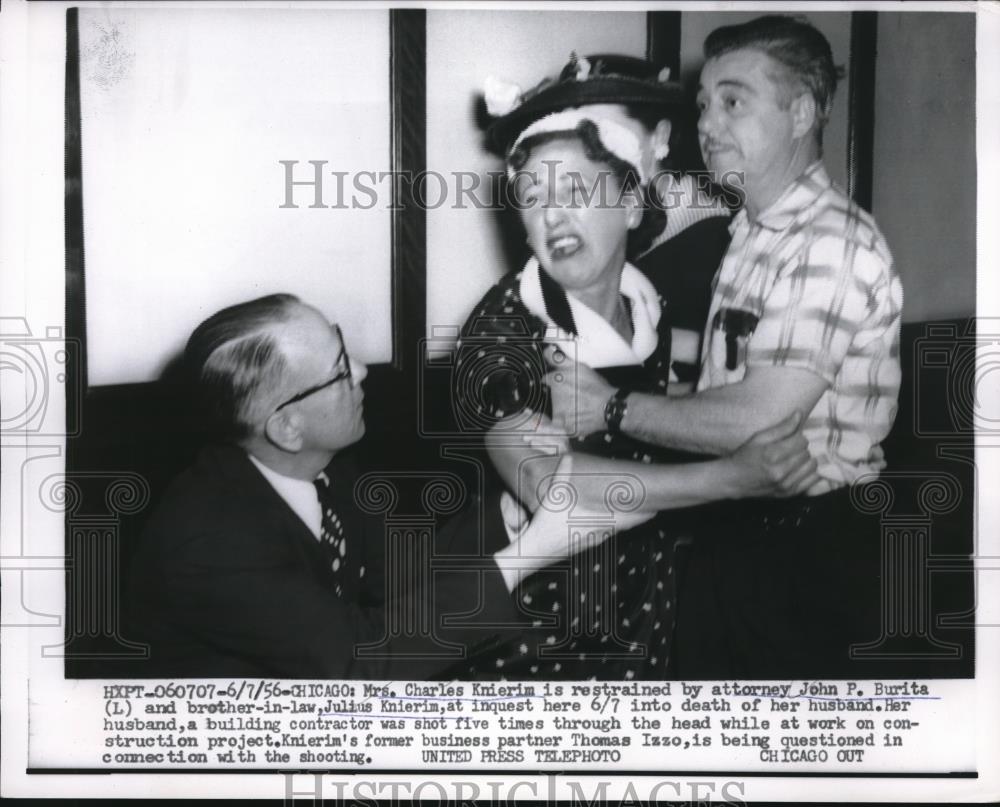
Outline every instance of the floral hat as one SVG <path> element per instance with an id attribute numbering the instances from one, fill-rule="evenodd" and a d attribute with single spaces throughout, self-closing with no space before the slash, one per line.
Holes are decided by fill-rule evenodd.
<path id="1" fill-rule="evenodd" d="M 531 89 L 523 92 L 518 85 L 504 82 L 490 75 L 484 85 L 484 95 L 488 113 L 496 118 L 487 131 L 490 142 L 500 153 L 505 153 L 524 130 L 539 119 L 561 110 L 593 104 L 622 104 L 660 108 L 665 118 L 687 107 L 684 90 L 679 83 L 669 81 L 669 68 L 659 69 L 647 60 L 615 54 L 601 54 L 580 58 L 574 52 L 557 79 L 547 78 Z"/>

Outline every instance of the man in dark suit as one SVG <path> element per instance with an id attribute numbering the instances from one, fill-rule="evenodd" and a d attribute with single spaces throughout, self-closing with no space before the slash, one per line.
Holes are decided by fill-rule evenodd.
<path id="1" fill-rule="evenodd" d="M 197 461 L 172 484 L 144 530 L 132 569 L 129 615 L 135 632 L 152 646 L 145 674 L 158 677 L 217 676 L 418 679 L 438 673 L 456 659 L 441 653 L 443 642 L 482 647 L 517 620 L 509 594 L 523 576 L 569 552 L 565 520 L 553 512 L 541 510 L 530 525 L 491 558 L 476 559 L 480 567 L 435 574 L 433 588 L 410 602 L 393 602 L 398 614 L 430 607 L 435 630 L 424 636 L 392 636 L 382 655 L 362 658 L 355 651 L 359 644 L 380 642 L 387 636 L 381 557 L 382 525 L 368 523 L 351 500 L 352 491 L 333 458 L 364 434 L 362 381 L 366 367 L 348 357 L 339 328 L 291 295 L 272 295 L 222 310 L 197 327 L 184 353 L 221 443 L 205 449 Z M 479 513 L 472 512 L 442 529 L 438 546 L 479 534 Z M 444 614 L 466 614 L 463 625 L 444 625 Z M 487 529 L 503 529 L 501 520 L 486 518 Z M 574 550 L 601 537 L 585 535 Z"/>

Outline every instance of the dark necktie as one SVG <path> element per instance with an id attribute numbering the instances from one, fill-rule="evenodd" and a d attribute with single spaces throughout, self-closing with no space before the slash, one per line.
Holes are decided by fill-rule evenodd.
<path id="1" fill-rule="evenodd" d="M 320 543 L 326 548 L 331 559 L 331 567 L 335 583 L 335 591 L 338 596 L 342 596 L 342 582 L 344 578 L 344 566 L 346 554 L 346 538 L 342 523 L 336 512 L 329 477 L 323 472 L 314 482 L 322 512 Z"/>

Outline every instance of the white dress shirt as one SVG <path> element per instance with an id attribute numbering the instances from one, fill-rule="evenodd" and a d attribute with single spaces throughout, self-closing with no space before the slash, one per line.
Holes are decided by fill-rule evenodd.
<path id="1" fill-rule="evenodd" d="M 316 539 L 320 540 L 322 521 L 322 511 L 316 488 L 312 482 L 285 476 L 269 468 L 252 455 L 248 454 L 251 461 L 280 496 L 299 517 L 312 533 Z"/>

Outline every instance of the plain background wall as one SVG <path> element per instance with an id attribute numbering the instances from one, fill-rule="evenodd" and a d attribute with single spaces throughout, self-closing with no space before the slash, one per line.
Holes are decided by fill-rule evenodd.
<path id="1" fill-rule="evenodd" d="M 453 172 L 475 172 L 485 179 L 488 172 L 504 170 L 502 161 L 487 152 L 483 146 L 484 137 L 476 115 L 476 103 L 488 74 L 528 89 L 545 77 L 557 74 L 574 50 L 579 53 L 614 52 L 643 56 L 646 48 L 646 12 L 464 11 L 447 9 L 427 11 L 427 169 L 451 177 Z M 466 209 L 455 209 L 449 203 L 427 213 L 427 312 L 428 334 L 432 336 L 435 326 L 460 326 L 478 299 L 510 268 L 501 238 L 500 217 L 496 210 L 474 209 L 468 201 Z"/>
<path id="2" fill-rule="evenodd" d="M 259 80 L 238 97 L 216 88 L 194 119 L 233 129 L 213 136 L 214 151 L 193 132 L 194 149 L 178 151 L 178 117 L 167 116 L 160 140 L 142 134 L 143 151 L 110 149 L 101 154 L 115 170 L 101 171 L 93 149 L 84 162 L 90 320 L 103 322 L 101 333 L 90 333 L 95 382 L 140 380 L 119 375 L 126 364 L 119 355 L 136 327 L 119 314 L 123 308 L 143 314 L 142 377 L 154 375 L 205 311 L 249 294 L 287 287 L 319 302 L 346 325 L 352 349 L 368 360 L 384 358 L 388 320 L 388 219 L 386 211 L 277 210 L 284 194 L 277 159 L 329 159 L 329 170 L 375 167 L 388 152 L 388 127 L 361 125 L 355 110 L 346 139 L 336 137 L 345 93 L 358 102 L 388 90 L 379 68 L 370 63 L 373 86 L 334 80 L 342 73 L 327 44 L 352 35 L 344 12 L 298 11 L 261 35 L 255 27 L 228 56 L 258 53 L 256 71 L 264 70 L 261 50 L 278 54 L 268 67 L 286 71 L 269 86 L 283 89 L 262 107 Z M 906 290 L 905 318 L 910 321 L 972 314 L 975 296 L 974 16 L 967 13 L 879 13 L 873 210 L 896 257 Z M 427 11 L 427 165 L 450 183 L 444 204 L 427 211 L 427 327 L 461 325 L 476 300 L 509 268 L 518 241 L 504 241 L 497 210 L 456 207 L 455 175 L 472 172 L 483 179 L 502 168 L 501 160 L 485 151 L 477 101 L 487 74 L 529 87 L 560 69 L 573 49 L 582 54 L 603 51 L 645 54 L 647 13 L 624 11 L 513 11 L 444 9 Z M 696 83 L 704 36 L 717 26 L 751 18 L 756 12 L 689 11 L 682 14 L 681 79 Z M 846 178 L 847 82 L 839 90 L 826 140 L 827 163 L 835 180 Z M 837 63 L 849 68 L 850 14 L 818 11 L 807 15 L 830 39 Z M 378 45 L 365 51 L 369 56 L 387 47 L 386 17 L 382 12 L 351 12 L 376 18 Z M 361 305 L 334 302 L 357 297 L 358 267 L 364 267 L 365 288 L 380 290 Z M 130 223 L 137 218 L 157 222 L 163 237 L 155 240 Z M 239 77 L 222 59 L 201 69 L 207 75 Z M 221 204 L 208 190 L 235 190 L 236 205 Z M 104 262 L 120 268 L 111 283 L 99 285 Z M 119 183 L 106 188 L 104 211 L 94 196 L 109 176 Z M 330 77 L 323 83 L 297 81 L 302 72 Z M 152 299 L 123 306 L 130 293 L 152 295 Z M 136 50 L 136 69 L 151 50 L 147 42 Z M 84 127 L 85 149 L 97 132 L 92 121 Z M 155 11 L 117 12 L 118 17 L 145 17 Z M 178 76 L 162 92 L 177 94 Z M 204 84 L 188 82 L 185 97 Z M 119 225 L 96 224 L 97 214 Z M 265 155 L 261 137 L 274 145 Z M 383 236 L 364 236 L 369 227 Z"/>
<path id="3" fill-rule="evenodd" d="M 327 205 L 372 204 L 346 181 L 342 200 L 331 171 L 387 171 L 390 163 L 387 63 L 389 18 L 387 10 L 152 8 L 113 9 L 89 7 L 80 10 L 82 133 L 89 379 L 95 385 L 153 381 L 182 349 L 194 326 L 215 310 L 252 297 L 282 291 L 294 292 L 340 322 L 352 353 L 368 362 L 390 359 L 390 215 L 387 191 L 371 209 L 311 208 L 317 196 L 312 186 L 294 188 L 291 208 L 286 208 L 286 173 L 279 160 L 297 161 L 292 180 L 312 182 L 316 175 L 310 160 L 323 161 L 322 200 Z"/>
<path id="4" fill-rule="evenodd" d="M 975 15 L 965 13 L 879 14 L 875 123 L 873 212 L 890 245 L 904 284 L 904 319 L 911 322 L 939 318 L 972 316 L 975 312 L 976 227 L 975 74 Z"/>

